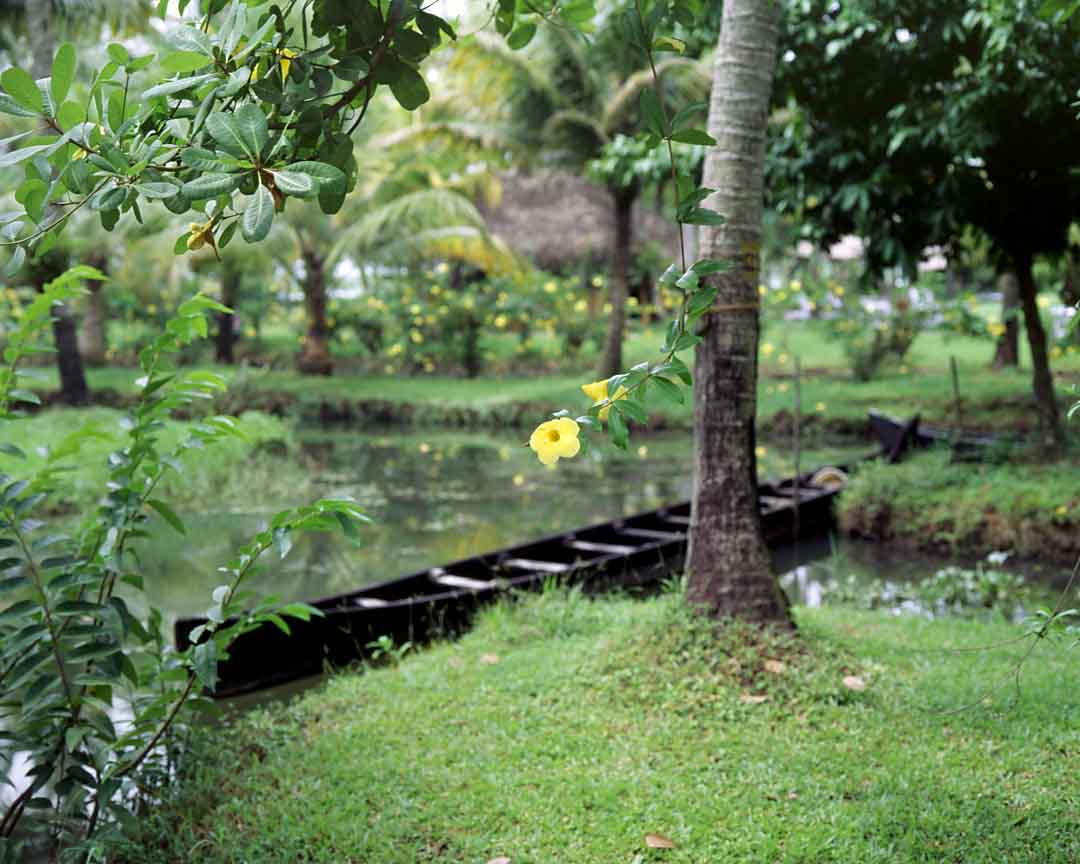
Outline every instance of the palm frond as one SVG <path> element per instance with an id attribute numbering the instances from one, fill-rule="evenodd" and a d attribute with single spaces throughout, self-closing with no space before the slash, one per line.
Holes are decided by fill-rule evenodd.
<path id="1" fill-rule="evenodd" d="M 429 229 L 397 240 L 379 250 L 379 256 L 388 260 L 440 260 L 459 261 L 470 265 L 491 275 L 511 275 L 521 271 L 525 265 L 502 240 L 483 229 L 472 226 L 449 226 Z"/>
<path id="2" fill-rule="evenodd" d="M 459 121 L 442 121 L 411 125 L 380 136 L 373 140 L 372 146 L 387 150 L 412 147 L 417 148 L 425 144 L 440 143 L 466 150 L 489 151 L 502 151 L 514 148 L 515 143 L 503 128 L 493 125 Z"/>

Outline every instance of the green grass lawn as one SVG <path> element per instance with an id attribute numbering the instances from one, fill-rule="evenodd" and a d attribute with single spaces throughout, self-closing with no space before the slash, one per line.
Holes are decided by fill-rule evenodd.
<path id="1" fill-rule="evenodd" d="M 1077 789 L 1080 668 L 1064 645 L 1044 644 L 1031 655 L 1014 690 L 1012 672 L 1027 644 L 1002 644 L 1018 634 L 1016 626 L 956 619 L 934 621 L 841 609 L 797 610 L 801 636 L 793 642 L 729 628 L 716 637 L 688 617 L 676 592 L 651 601 L 589 600 L 555 591 L 513 606 L 501 605 L 484 612 L 478 627 L 459 642 L 439 645 L 395 666 L 361 675 L 341 675 L 291 708 L 259 711 L 205 738 L 176 798 L 143 823 L 146 835 L 117 859 L 133 862 L 486 862 L 503 855 L 515 864 L 654 862 L 1068 862 L 1080 857 L 1080 794 Z M 671 840 L 671 849 L 648 848 L 650 833 Z M 867 686 L 853 690 L 843 679 L 854 674 Z"/>

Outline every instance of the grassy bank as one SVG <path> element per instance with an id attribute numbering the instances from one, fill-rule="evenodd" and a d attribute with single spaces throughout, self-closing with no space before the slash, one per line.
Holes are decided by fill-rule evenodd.
<path id="1" fill-rule="evenodd" d="M 144 824 L 145 836 L 120 856 L 123 861 L 440 862 L 598 862 L 1066 862 L 1080 856 L 1080 814 L 1075 784 L 1080 670 L 1064 647 L 1043 645 L 1027 661 L 1019 694 L 993 689 L 1026 649 L 1024 644 L 1001 645 L 1017 628 L 957 619 L 934 621 L 844 610 L 798 610 L 801 637 L 795 642 L 728 629 L 717 640 L 687 617 L 676 593 L 643 603 L 618 598 L 592 601 L 554 591 L 514 607 L 493 607 L 467 637 L 370 674 L 338 677 L 294 706 L 259 711 L 203 742 L 175 800 Z M 649 848 L 650 833 L 670 840 L 671 848 Z M 971 653 L 956 650 L 998 643 L 998 647 Z"/>
<path id="2" fill-rule="evenodd" d="M 1057 461 L 1046 463 L 1021 450 L 1006 464 L 955 463 L 947 450 L 915 454 L 902 464 L 868 463 L 861 465 L 838 500 L 837 513 L 840 527 L 848 533 L 871 539 L 894 541 L 927 550 L 978 553 L 993 549 L 1010 550 L 1022 555 L 1071 564 L 1080 552 L 1080 490 L 1077 485 L 1077 451 L 1073 450 Z"/>

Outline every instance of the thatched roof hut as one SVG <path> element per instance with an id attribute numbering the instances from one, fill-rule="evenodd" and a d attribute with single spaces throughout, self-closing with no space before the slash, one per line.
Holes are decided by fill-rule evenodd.
<path id="1" fill-rule="evenodd" d="M 489 229 L 519 254 L 529 257 L 539 266 L 547 270 L 562 271 L 580 262 L 591 261 L 598 265 L 610 258 L 614 225 L 613 203 L 608 193 L 579 176 L 564 172 L 546 170 L 529 174 L 513 173 L 502 176 L 502 195 L 498 206 L 482 208 Z M 634 208 L 633 247 L 635 255 L 649 241 L 658 244 L 673 258 L 678 256 L 678 236 L 675 224 L 661 215 L 647 202 L 639 199 Z"/>

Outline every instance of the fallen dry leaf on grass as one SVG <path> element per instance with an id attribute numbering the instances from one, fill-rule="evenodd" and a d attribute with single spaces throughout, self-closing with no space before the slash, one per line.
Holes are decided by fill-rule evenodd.
<path id="1" fill-rule="evenodd" d="M 458 670 L 462 668 L 464 664 L 461 658 L 456 656 L 452 656 L 448 661 L 449 666 L 454 669 Z"/>
<path id="2" fill-rule="evenodd" d="M 662 835 L 656 834 L 647 834 L 645 840 L 646 846 L 650 848 L 661 849 L 670 849 L 675 848 L 675 843 L 670 839 Z"/>
<path id="3" fill-rule="evenodd" d="M 487 864 L 511 864 L 511 859 L 507 857 L 503 856 L 499 856 L 488 861 Z"/>
<path id="4" fill-rule="evenodd" d="M 857 676 L 851 675 L 843 677 L 842 681 L 843 685 L 849 689 L 855 691 L 862 691 L 866 689 L 866 684 L 863 679 Z"/>
<path id="5" fill-rule="evenodd" d="M 766 701 L 768 697 L 765 695 L 742 694 L 740 697 L 740 702 L 744 704 L 751 705 L 761 704 Z"/>
<path id="6" fill-rule="evenodd" d="M 785 671 L 786 667 L 784 663 L 780 661 L 772 659 L 764 661 L 764 669 L 769 672 L 775 674 L 781 674 Z"/>
<path id="7" fill-rule="evenodd" d="M 491 665 L 498 663 L 499 659 L 498 655 L 494 654 L 482 654 L 479 659 L 482 664 Z"/>

